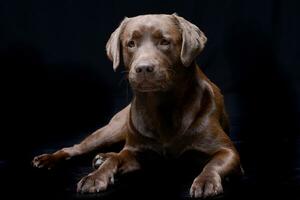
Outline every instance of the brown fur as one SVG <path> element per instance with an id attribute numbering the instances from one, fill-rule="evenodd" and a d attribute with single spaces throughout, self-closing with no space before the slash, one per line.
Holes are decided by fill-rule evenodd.
<path id="1" fill-rule="evenodd" d="M 194 62 L 196 57 L 203 49 L 207 39 L 199 28 L 182 18 L 174 14 L 172 15 L 145 15 L 132 18 L 125 18 L 118 28 L 111 36 L 107 44 L 107 55 L 113 62 L 114 69 L 117 69 L 120 62 L 120 53 L 122 48 L 123 59 L 134 94 L 132 102 L 112 119 L 108 125 L 98 130 L 78 145 L 60 150 L 53 154 L 47 154 L 35 157 L 33 162 L 36 167 L 51 167 L 56 161 L 83 154 L 100 147 L 124 140 L 126 141 L 124 148 L 118 153 L 112 153 L 106 154 L 106 159 L 101 166 L 78 183 L 78 192 L 98 192 L 106 189 L 109 184 L 113 183 L 113 176 L 119 171 L 126 173 L 140 168 L 136 155 L 146 150 L 151 150 L 163 155 L 171 155 L 176 158 L 188 150 L 195 150 L 208 155 L 210 159 L 201 172 L 195 179 L 190 190 L 191 197 L 204 197 L 213 196 L 222 192 L 222 178 L 231 173 L 240 171 L 239 156 L 234 146 L 224 131 L 228 129 L 228 120 L 225 112 L 223 98 L 218 87 L 208 79 Z"/>

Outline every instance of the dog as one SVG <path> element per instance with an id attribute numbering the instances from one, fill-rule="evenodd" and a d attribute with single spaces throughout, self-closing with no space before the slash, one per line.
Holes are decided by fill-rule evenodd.
<path id="1" fill-rule="evenodd" d="M 133 91 L 134 95 L 131 103 L 113 117 L 107 125 L 94 132 L 79 144 L 59 150 L 52 154 L 44 154 L 33 158 L 33 166 L 40 168 L 51 168 L 59 161 L 90 152 L 96 149 L 122 141 L 126 141 L 123 149 L 118 153 L 102 153 L 96 156 L 95 161 L 96 170 L 81 179 L 77 185 L 77 191 L 84 193 L 93 193 L 106 190 L 109 184 L 112 184 L 116 173 L 128 173 L 142 168 L 136 155 L 150 150 L 163 156 L 170 155 L 176 158 L 189 150 L 194 150 L 209 157 L 208 161 L 193 182 L 190 189 L 190 195 L 195 198 L 215 196 L 223 192 L 222 180 L 231 174 L 237 174 L 241 172 L 240 159 L 238 152 L 225 132 L 229 129 L 228 118 L 224 106 L 223 97 L 218 87 L 208 79 L 196 64 L 195 59 L 203 49 L 207 40 L 203 32 L 195 25 L 176 14 L 169 15 L 163 14 L 148 14 L 124 19 L 119 26 L 111 35 L 106 47 L 108 57 L 113 63 L 113 69 L 116 70 L 120 64 L 122 55 L 122 61 L 128 73 L 128 79 Z"/>

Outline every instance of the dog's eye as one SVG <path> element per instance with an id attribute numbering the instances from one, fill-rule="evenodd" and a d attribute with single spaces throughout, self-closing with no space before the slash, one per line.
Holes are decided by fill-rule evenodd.
<path id="1" fill-rule="evenodd" d="M 135 42 L 132 40 L 130 40 L 127 44 L 128 47 L 131 48 L 135 47 Z"/>
<path id="2" fill-rule="evenodd" d="M 164 45 L 165 46 L 170 44 L 170 41 L 166 40 L 167 39 L 163 39 L 160 41 L 160 45 Z"/>

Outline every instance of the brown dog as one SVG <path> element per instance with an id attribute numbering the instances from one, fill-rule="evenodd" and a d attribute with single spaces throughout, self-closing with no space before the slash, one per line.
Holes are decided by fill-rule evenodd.
<path id="1" fill-rule="evenodd" d="M 224 131 L 228 129 L 228 121 L 224 107 L 223 98 L 218 88 L 205 76 L 194 62 L 196 57 L 203 49 L 207 39 L 197 26 L 174 14 L 172 15 L 144 15 L 131 18 L 125 18 L 117 29 L 113 32 L 106 46 L 108 56 L 113 62 L 114 69 L 118 68 L 120 61 L 120 54 L 122 50 L 124 64 L 128 72 L 129 81 L 134 92 L 134 97 L 131 104 L 115 115 L 108 125 L 96 131 L 79 144 L 72 147 L 62 149 L 52 154 L 46 154 L 35 157 L 33 161 L 34 166 L 51 168 L 57 161 L 77 156 L 122 140 L 126 140 L 124 148 L 118 153 L 100 154 L 105 157 L 104 163 L 97 169 L 82 179 L 77 186 L 78 192 L 98 192 L 106 189 L 108 185 L 112 183 L 114 175 L 118 172 L 124 173 L 139 169 L 140 165 L 137 159 L 137 154 L 146 150 L 154 151 L 162 155 L 168 154 L 176 157 L 188 150 L 196 150 L 211 157 L 200 174 L 195 179 L 190 190 L 190 196 L 195 197 L 204 197 L 213 196 L 222 192 L 222 178 L 232 173 L 240 172 L 240 161 L 239 156 L 234 146 Z"/>

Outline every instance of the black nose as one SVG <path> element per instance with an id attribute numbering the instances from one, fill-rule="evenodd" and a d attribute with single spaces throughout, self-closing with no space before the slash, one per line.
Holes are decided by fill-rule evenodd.
<path id="1" fill-rule="evenodd" d="M 154 66 L 150 65 L 140 65 L 135 68 L 136 73 L 146 72 L 149 73 L 154 71 Z"/>

